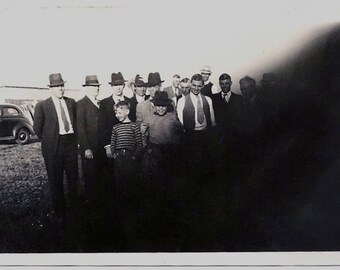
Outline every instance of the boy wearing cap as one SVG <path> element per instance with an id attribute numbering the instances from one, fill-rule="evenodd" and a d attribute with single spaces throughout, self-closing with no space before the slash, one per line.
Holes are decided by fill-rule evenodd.
<path id="1" fill-rule="evenodd" d="M 145 168 L 149 171 L 151 177 L 149 178 L 152 197 L 154 197 L 156 201 L 155 205 L 159 205 L 163 202 L 170 201 L 174 193 L 174 185 L 178 174 L 180 162 L 179 146 L 181 141 L 182 127 L 175 113 L 171 112 L 168 112 L 168 106 L 171 106 L 172 100 L 168 98 L 167 92 L 156 92 L 154 97 L 151 102 L 154 104 L 155 112 L 147 117 L 145 123 L 146 127 L 146 131 L 145 135 L 147 143 L 146 147 L 147 151 L 145 158 L 149 158 L 149 168 Z"/>

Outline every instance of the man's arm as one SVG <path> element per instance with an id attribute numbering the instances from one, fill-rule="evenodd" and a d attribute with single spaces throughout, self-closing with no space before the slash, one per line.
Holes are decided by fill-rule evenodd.
<path id="1" fill-rule="evenodd" d="M 177 109 L 177 116 L 182 125 L 183 125 L 183 112 L 185 101 L 185 97 L 183 97 L 178 100 Z"/>
<path id="2" fill-rule="evenodd" d="M 85 110 L 85 106 L 80 102 L 77 102 L 76 105 L 76 125 L 77 129 L 78 141 L 80 145 L 82 150 L 86 151 L 87 150 L 91 150 L 89 141 L 86 130 L 87 130 L 87 122 L 85 114 L 86 114 Z"/>
<path id="3" fill-rule="evenodd" d="M 42 103 L 40 102 L 36 105 L 34 115 L 34 122 L 33 127 L 34 131 L 40 140 L 41 138 L 42 140 L 42 134 L 44 123 L 44 112 L 42 107 Z"/>
<path id="4" fill-rule="evenodd" d="M 142 103 L 138 103 L 136 107 L 136 122 L 140 124 L 143 122 L 142 107 Z"/>

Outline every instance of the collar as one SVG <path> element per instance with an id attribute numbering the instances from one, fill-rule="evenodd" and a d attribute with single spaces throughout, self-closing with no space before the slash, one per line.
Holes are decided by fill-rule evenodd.
<path id="1" fill-rule="evenodd" d="M 98 102 L 100 101 L 92 96 L 85 95 L 90 99 L 90 101 L 97 107 L 99 107 Z"/>
<path id="2" fill-rule="evenodd" d="M 116 103 L 116 101 L 117 101 L 120 100 L 118 101 L 125 100 L 123 95 L 119 97 L 120 96 L 111 95 L 113 96 L 111 96 L 114 102 Z"/>
<path id="3" fill-rule="evenodd" d="M 222 98 L 228 97 L 228 99 L 231 95 L 231 91 L 229 91 L 226 95 L 222 90 L 221 93 Z"/>
<path id="4" fill-rule="evenodd" d="M 145 96 L 142 97 L 138 95 L 135 95 L 137 102 L 139 103 L 145 100 Z"/>
<path id="5" fill-rule="evenodd" d="M 65 100 L 64 97 L 60 98 L 58 98 L 53 95 L 51 97 L 54 102 L 59 103 L 59 101 L 64 100 Z"/>
<path id="6" fill-rule="evenodd" d="M 189 94 L 192 100 L 193 99 L 201 98 L 201 94 L 196 95 L 191 92 L 189 93 L 191 94 Z"/>
<path id="7" fill-rule="evenodd" d="M 206 85 L 210 83 L 210 79 L 208 79 L 205 83 L 204 81 L 204 85 Z"/>

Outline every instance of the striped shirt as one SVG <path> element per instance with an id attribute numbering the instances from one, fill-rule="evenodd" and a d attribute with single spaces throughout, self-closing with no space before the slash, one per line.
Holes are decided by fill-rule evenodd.
<path id="1" fill-rule="evenodd" d="M 131 122 L 127 123 L 120 123 L 113 126 L 111 138 L 111 147 L 112 153 L 113 153 L 118 150 L 122 150 L 122 149 L 134 151 L 134 152 L 133 156 L 138 157 L 139 157 L 141 153 L 143 148 L 142 141 L 142 137 L 140 129 L 140 126 L 134 122 Z"/>

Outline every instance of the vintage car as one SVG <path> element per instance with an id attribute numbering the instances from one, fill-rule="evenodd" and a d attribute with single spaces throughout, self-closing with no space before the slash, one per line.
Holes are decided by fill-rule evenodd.
<path id="1" fill-rule="evenodd" d="M 0 141 L 15 140 L 19 144 L 27 144 L 30 140 L 32 135 L 34 135 L 33 126 L 33 122 L 32 115 L 27 111 L 25 111 L 17 105 L 3 103 L 5 104 L 0 104 Z"/>

